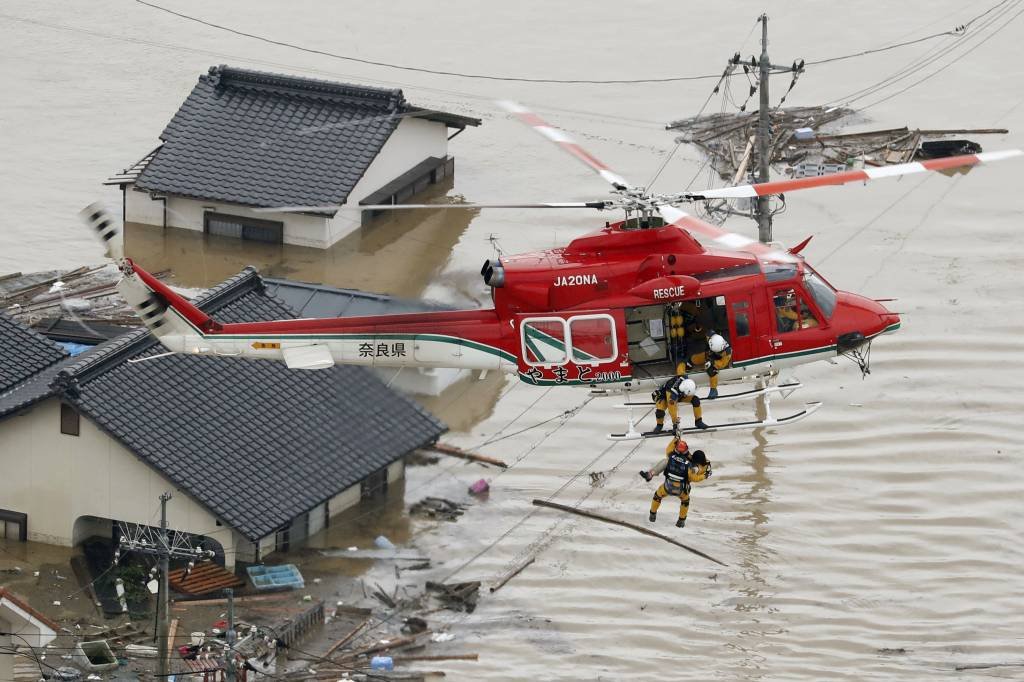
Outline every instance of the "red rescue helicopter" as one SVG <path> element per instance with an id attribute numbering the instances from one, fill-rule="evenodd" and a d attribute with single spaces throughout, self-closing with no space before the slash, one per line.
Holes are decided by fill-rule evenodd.
<path id="1" fill-rule="evenodd" d="M 95 204 L 83 211 L 83 218 L 95 229 L 123 273 L 119 289 L 168 352 L 284 361 L 292 369 L 323 369 L 340 363 L 380 367 L 439 367 L 515 373 L 526 384 L 584 386 L 599 394 L 619 395 L 654 389 L 676 375 L 689 350 L 673 320 L 686 316 L 686 335 L 717 333 L 731 345 L 731 362 L 719 372 L 722 382 L 753 381 L 755 388 L 715 398 L 712 402 L 790 392 L 800 384 L 775 382 L 781 369 L 843 355 L 854 359 L 866 372 L 871 341 L 900 327 L 900 317 L 873 299 L 835 289 L 798 254 L 809 239 L 788 250 L 723 230 L 679 209 L 678 205 L 703 200 L 761 196 L 928 171 L 950 171 L 1022 155 L 1020 150 L 981 153 L 692 193 L 652 194 L 616 174 L 562 132 L 516 103 L 502 103 L 508 111 L 587 165 L 612 186 L 611 199 L 590 202 L 527 204 L 460 204 L 444 208 L 582 208 L 625 211 L 625 218 L 576 239 L 563 247 L 488 260 L 480 272 L 492 292 L 493 308 L 376 316 L 235 323 L 218 323 L 123 254 L 118 226 Z M 792 415 L 713 426 L 709 430 L 740 429 L 791 423 L 810 415 L 821 403 L 809 403 Z M 440 208 L 433 204 L 361 206 L 362 210 Z M 642 437 L 630 416 L 628 431 L 610 437 L 622 439 Z M 688 374 L 700 384 L 708 380 L 703 365 Z M 340 207 L 280 207 L 273 210 L 322 210 Z"/>

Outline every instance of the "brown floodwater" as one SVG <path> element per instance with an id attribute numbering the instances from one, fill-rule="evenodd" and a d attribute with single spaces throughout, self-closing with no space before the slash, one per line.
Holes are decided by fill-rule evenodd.
<path id="1" fill-rule="evenodd" d="M 408 471 L 407 502 L 431 493 L 462 500 L 476 478 L 491 478 L 491 492 L 456 523 L 433 524 L 384 514 L 380 527 L 429 551 L 440 563 L 429 576 L 401 575 L 401 584 L 438 578 L 494 580 L 534 553 L 537 561 L 469 615 L 445 615 L 462 651 L 479 651 L 480 662 L 444 662 L 450 679 L 496 680 L 555 679 L 892 680 L 1021 678 L 1024 660 L 1024 474 L 1021 468 L 1024 361 L 1020 162 L 1007 162 L 960 177 L 920 177 L 792 194 L 774 233 L 785 245 L 815 235 L 804 253 L 836 286 L 870 296 L 898 298 L 903 330 L 875 343 L 871 376 L 864 379 L 851 363 L 809 365 L 797 373 L 806 387 L 774 409 L 782 412 L 805 400 L 822 400 L 825 406 L 806 423 L 763 432 L 710 435 L 699 440 L 715 464 L 715 476 L 694 488 L 690 522 L 682 532 L 670 525 L 676 507 L 667 499 L 657 526 L 729 564 L 725 569 L 652 538 L 531 506 L 532 498 L 548 498 L 645 524 L 652 487 L 635 474 L 659 456 L 661 444 L 611 444 L 603 436 L 622 424 L 610 401 L 594 400 L 571 418 L 520 431 L 580 404 L 583 393 L 512 386 L 492 374 L 481 384 L 464 380 L 431 404 L 454 426 L 449 441 L 468 448 L 507 435 L 479 450 L 515 465 L 502 473 L 452 459 Z M 635 183 L 647 183 L 674 146 L 664 122 L 695 114 L 715 81 L 627 85 L 554 85 L 481 81 L 386 70 L 254 42 L 126 2 L 61 3 L 8 0 L 0 11 L 0 151 L 0 271 L 71 267 L 101 260 L 100 250 L 76 224 L 75 211 L 98 196 L 117 208 L 120 196 L 99 182 L 144 155 L 201 72 L 218 63 L 404 87 L 410 102 L 484 118 L 451 143 L 458 167 L 450 193 L 474 201 L 565 201 L 604 197 L 600 180 L 492 106 L 492 99 L 520 99 L 578 137 L 597 156 Z M 850 53 L 952 28 L 984 8 L 952 1 L 837 5 L 810 0 L 724 3 L 471 3 L 288 4 L 174 0 L 175 10 L 319 49 L 443 70 L 563 78 L 626 78 L 718 73 L 733 51 L 753 52 L 752 20 L 765 7 L 772 18 L 770 52 L 779 63 Z M 128 229 L 129 250 L 151 269 L 170 268 L 185 287 L 214 283 L 252 262 L 270 274 L 472 305 L 488 298 L 476 272 L 496 248 L 512 253 L 558 245 L 603 223 L 604 216 L 570 212 L 485 211 L 475 216 L 449 211 L 387 219 L 324 251 L 261 247 L 142 227 Z M 948 36 L 949 55 L 877 95 L 880 99 L 949 64 L 928 80 L 865 111 L 856 127 L 1007 127 L 1011 134 L 978 138 L 987 150 L 1024 146 L 1024 64 L 1018 58 L 1024 18 L 967 54 Z M 927 42 L 874 56 L 808 67 L 786 104 L 819 105 L 878 81 L 938 44 Z M 654 185 L 667 191 L 705 182 L 697 153 L 684 146 Z M 753 406 L 734 404 L 708 408 L 711 420 L 744 418 Z M 392 566 L 373 566 L 366 580 L 395 585 Z M 730 227 L 753 235 L 753 225 L 734 217 Z M 369 540 L 375 530 L 353 519 L 357 533 Z M 789 82 L 773 80 L 773 105 Z M 747 95 L 741 80 L 732 89 L 737 102 Z M 606 473 L 602 484 L 592 487 L 590 471 Z"/>

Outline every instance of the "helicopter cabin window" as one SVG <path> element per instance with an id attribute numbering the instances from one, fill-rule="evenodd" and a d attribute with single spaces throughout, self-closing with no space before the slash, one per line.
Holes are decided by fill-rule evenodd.
<path id="1" fill-rule="evenodd" d="M 774 297 L 778 332 L 783 333 L 803 329 L 818 327 L 819 323 L 807 303 L 798 297 L 795 288 L 777 290 Z"/>
<path id="2" fill-rule="evenodd" d="M 529 318 L 521 323 L 521 342 L 523 350 L 523 356 L 527 364 L 531 366 L 553 366 L 565 364 L 568 360 L 568 355 L 566 350 L 567 324 L 563 318 Z"/>
<path id="3" fill-rule="evenodd" d="M 570 341 L 572 348 L 572 361 L 578 364 L 596 364 L 614 360 L 617 355 L 614 322 L 613 318 L 607 314 L 575 316 L 569 319 Z"/>
<path id="4" fill-rule="evenodd" d="M 741 301 L 732 304 L 733 315 L 736 335 L 737 338 L 748 337 L 750 333 L 749 314 L 749 307 L 747 301 Z"/>

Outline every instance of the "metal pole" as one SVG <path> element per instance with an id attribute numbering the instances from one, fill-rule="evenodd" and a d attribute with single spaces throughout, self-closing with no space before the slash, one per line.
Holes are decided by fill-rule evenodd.
<path id="1" fill-rule="evenodd" d="M 226 652 L 226 659 L 224 669 L 226 682 L 234 682 L 237 680 L 235 664 L 234 645 L 236 638 L 234 627 L 233 594 L 233 589 L 227 587 L 224 591 L 227 599 L 227 619 L 228 623 L 227 630 L 225 634 L 228 646 Z"/>
<path id="2" fill-rule="evenodd" d="M 770 62 L 767 50 L 767 27 L 768 19 L 767 14 L 762 14 L 761 18 L 762 28 L 762 51 L 759 64 L 760 68 L 759 85 L 760 97 L 758 137 L 758 183 L 770 182 L 771 140 L 769 100 L 769 76 Z M 772 241 L 772 223 L 769 206 L 769 199 L 766 195 L 757 199 L 756 211 L 759 231 L 759 241 L 766 243 Z"/>
<path id="3" fill-rule="evenodd" d="M 161 545 L 159 549 L 160 595 L 158 608 L 161 608 L 159 633 L 157 645 L 158 649 L 158 673 L 164 680 L 169 674 L 169 655 L 168 646 L 169 624 L 169 582 L 168 578 L 170 549 L 167 528 L 167 514 L 166 510 L 167 502 L 171 497 L 171 493 L 164 493 L 160 495 L 161 507 L 161 533 L 160 537 Z"/>

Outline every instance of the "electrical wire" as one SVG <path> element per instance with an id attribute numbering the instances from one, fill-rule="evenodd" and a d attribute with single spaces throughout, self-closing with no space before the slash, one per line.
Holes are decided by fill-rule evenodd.
<path id="1" fill-rule="evenodd" d="M 805 65 L 817 65 L 835 62 L 889 51 L 899 48 L 909 46 L 944 36 L 956 35 L 963 32 L 978 20 L 986 16 L 1011 0 L 1001 0 L 998 3 L 953 29 L 936 33 L 919 38 L 879 48 L 871 49 L 845 55 L 816 60 L 807 61 Z"/>
<path id="2" fill-rule="evenodd" d="M 957 41 L 951 48 L 944 44 L 932 48 L 880 81 L 830 102 L 844 107 L 870 96 L 911 76 L 930 66 L 945 56 L 955 55 L 953 60 L 932 74 L 895 93 L 900 94 L 942 71 L 978 47 L 977 45 L 959 55 L 955 54 L 958 49 L 983 36 L 986 30 L 1019 5 L 1020 0 L 1003 0 L 985 12 L 978 15 L 960 27 L 957 36 Z M 969 30 L 974 23 L 993 12 L 997 13 L 982 21 L 974 31 Z M 983 40 L 982 44 L 1004 28 L 1005 24 Z M 865 109 L 878 103 L 874 102 L 861 109 Z"/>
<path id="3" fill-rule="evenodd" d="M 662 83 L 701 80 L 717 78 L 716 74 L 651 78 L 615 79 L 554 79 L 488 75 L 438 70 L 390 63 L 360 58 L 307 47 L 254 34 L 211 22 L 142 0 L 136 0 L 136 3 L 209 27 L 274 45 L 298 50 L 308 53 L 352 62 L 398 70 L 436 75 L 495 81 L 555 84 L 629 84 Z"/>
<path id="4" fill-rule="evenodd" d="M 1018 11 L 1003 24 L 997 28 L 981 41 L 975 45 L 935 71 L 897 91 L 861 107 L 861 111 L 868 109 L 900 95 L 938 75 L 981 47 L 1005 29 L 1024 12 L 1024 8 Z"/>

